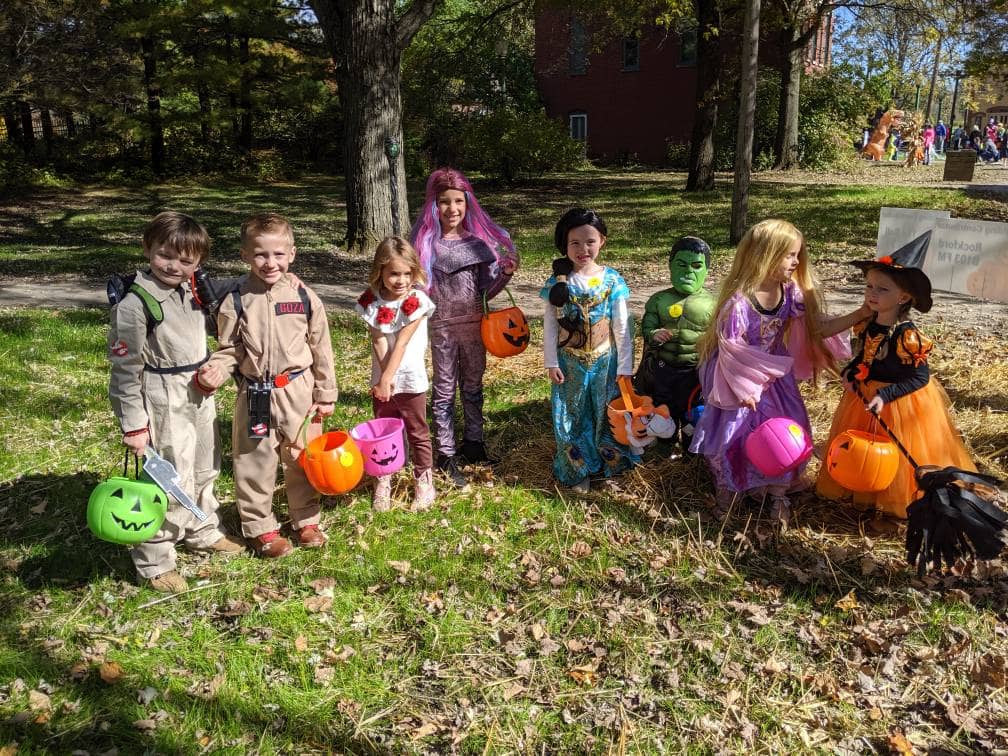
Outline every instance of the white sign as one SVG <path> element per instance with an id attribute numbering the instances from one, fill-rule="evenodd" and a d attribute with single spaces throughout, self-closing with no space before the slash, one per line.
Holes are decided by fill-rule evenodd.
<path id="1" fill-rule="evenodd" d="M 880 212 L 876 257 L 889 255 L 934 227 L 940 221 L 948 220 L 951 216 L 950 211 L 881 207 Z"/>
<path id="2" fill-rule="evenodd" d="M 950 219 L 935 223 L 926 257 L 924 269 L 931 280 L 933 288 L 1000 302 L 1008 302 L 1008 224 L 999 222 Z"/>

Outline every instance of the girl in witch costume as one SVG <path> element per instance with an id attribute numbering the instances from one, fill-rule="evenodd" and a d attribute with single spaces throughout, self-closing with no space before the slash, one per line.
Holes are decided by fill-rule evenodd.
<path id="1" fill-rule="evenodd" d="M 606 412 L 607 404 L 619 394 L 616 383 L 617 376 L 631 377 L 633 361 L 633 328 L 627 305 L 631 293 L 618 271 L 597 264 L 597 257 L 606 242 L 607 226 L 594 210 L 574 208 L 563 215 L 556 226 L 554 241 L 557 248 L 569 260 L 570 266 L 554 266 L 555 274 L 546 281 L 539 295 L 547 302 L 544 313 L 544 364 L 552 383 L 552 415 L 557 448 L 553 468 L 555 479 L 579 493 L 586 493 L 590 487 L 589 476 L 600 473 L 610 477 L 621 472 L 640 459 L 627 447 L 613 439 Z"/>
<path id="2" fill-rule="evenodd" d="M 846 430 L 878 431 L 873 412 L 885 421 L 920 465 L 952 466 L 968 471 L 977 470 L 949 414 L 949 400 L 943 388 L 929 373 L 928 358 L 934 344 L 908 318 L 911 307 L 925 314 L 932 307 L 931 284 L 921 267 L 929 239 L 929 232 L 889 256 L 876 260 L 851 262 L 865 273 L 865 301 L 872 315 L 854 327 L 853 344 L 854 357 L 842 371 L 847 387 L 834 414 L 829 441 Z M 911 464 L 901 455 L 899 470 L 893 482 L 886 490 L 875 493 L 855 493 L 844 488 L 830 475 L 826 465 L 821 468 L 816 486 L 817 494 L 835 500 L 852 497 L 856 506 L 874 509 L 906 519 L 908 506 L 916 497 L 918 486 Z M 857 384 L 868 401 L 867 408 L 851 384 Z"/>
<path id="3" fill-rule="evenodd" d="M 429 286 L 428 293 L 436 308 L 430 318 L 433 377 L 432 396 L 432 415 L 438 450 L 437 466 L 455 486 L 464 487 L 467 481 L 459 469 L 464 462 L 457 456 L 454 423 L 455 391 L 459 388 L 464 418 L 461 451 L 466 463 L 490 462 L 484 445 L 483 378 L 486 366 L 486 353 L 480 331 L 484 297 L 487 301 L 502 291 L 518 267 L 518 257 L 508 232 L 494 222 L 480 206 L 466 177 L 455 169 L 443 168 L 433 172 L 427 181 L 424 205 L 411 231 L 410 240 L 416 249 Z"/>
<path id="4" fill-rule="evenodd" d="M 758 425 L 773 417 L 787 417 L 803 428 L 808 438 L 813 434 L 797 381 L 811 378 L 818 369 L 832 369 L 835 359 L 847 359 L 850 354 L 845 338 L 835 336 L 867 316 L 867 308 L 836 318 L 823 317 L 817 285 L 809 261 L 805 241 L 800 231 L 787 221 L 769 218 L 751 227 L 739 244 L 732 265 L 719 294 L 714 321 L 699 341 L 700 375 L 705 407 L 696 429 L 691 451 L 704 454 L 716 479 L 716 508 L 719 514 L 727 513 L 734 501 L 744 495 L 770 499 L 772 519 L 783 527 L 790 521 L 790 493 L 808 487 L 803 475 L 804 465 L 775 477 L 766 477 L 749 461 L 743 443 Z"/>

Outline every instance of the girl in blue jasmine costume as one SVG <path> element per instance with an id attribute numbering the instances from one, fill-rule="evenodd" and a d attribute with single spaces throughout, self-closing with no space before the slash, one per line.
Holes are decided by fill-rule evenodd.
<path id="1" fill-rule="evenodd" d="M 607 226 L 594 210 L 574 208 L 563 215 L 557 224 L 554 239 L 556 247 L 566 258 L 542 288 L 541 295 L 547 302 L 544 315 L 544 364 L 552 384 L 552 412 L 557 449 L 553 467 L 555 477 L 562 484 L 581 494 L 589 491 L 589 476 L 599 474 L 610 477 L 623 471 L 640 459 L 612 437 L 606 413 L 607 404 L 618 395 L 617 376 L 631 376 L 633 371 L 633 329 L 628 310 L 629 289 L 617 270 L 598 265 L 597 258 L 606 242 Z"/>

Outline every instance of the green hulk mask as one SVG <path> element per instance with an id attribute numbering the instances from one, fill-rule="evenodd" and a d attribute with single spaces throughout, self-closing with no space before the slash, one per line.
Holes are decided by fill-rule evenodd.
<path id="1" fill-rule="evenodd" d="M 693 294 L 701 290 L 708 274 L 709 266 L 709 249 L 703 241 L 694 237 L 684 237 L 675 246 L 670 254 L 669 263 L 669 268 L 672 284 L 676 291 L 684 295 Z"/>

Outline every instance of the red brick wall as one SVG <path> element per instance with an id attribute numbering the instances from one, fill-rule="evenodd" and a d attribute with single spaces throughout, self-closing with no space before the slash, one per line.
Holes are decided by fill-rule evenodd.
<path id="1" fill-rule="evenodd" d="M 680 65 L 680 42 L 677 36 L 656 31 L 640 38 L 639 71 L 623 71 L 622 40 L 616 40 L 597 52 L 592 50 L 589 36 L 589 61 L 586 75 L 569 75 L 570 17 L 566 14 L 546 12 L 537 17 L 535 58 L 537 81 L 549 115 L 566 123 L 571 112 L 585 112 L 587 116 L 587 154 L 592 158 L 607 162 L 629 158 L 648 164 L 665 163 L 666 142 L 689 142 L 695 92 L 695 67 Z"/>

